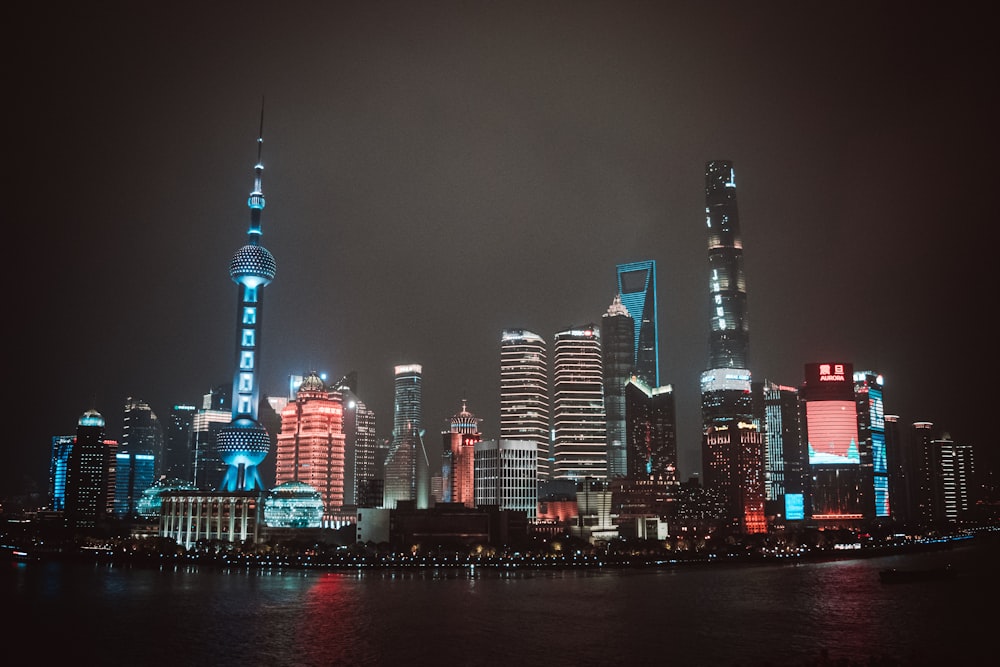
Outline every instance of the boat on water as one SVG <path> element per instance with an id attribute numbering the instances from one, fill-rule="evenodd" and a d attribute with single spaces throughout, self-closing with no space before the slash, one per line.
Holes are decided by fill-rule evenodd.
<path id="1" fill-rule="evenodd" d="M 902 569 L 892 568 L 879 571 L 880 581 L 885 584 L 896 583 L 904 583 L 924 581 L 945 580 L 952 579 L 957 576 L 957 572 L 950 564 L 940 567 L 925 569 Z"/>

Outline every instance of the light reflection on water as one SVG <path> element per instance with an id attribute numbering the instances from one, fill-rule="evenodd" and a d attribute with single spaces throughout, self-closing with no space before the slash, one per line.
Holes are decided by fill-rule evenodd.
<path id="1" fill-rule="evenodd" d="M 257 665 L 308 667 L 315 665 L 563 665 L 655 664 L 744 666 L 817 664 L 820 651 L 856 665 L 972 665 L 992 641 L 997 614 L 976 612 L 983 602 L 1000 596 L 1000 575 L 995 567 L 1000 548 L 994 543 L 921 554 L 817 563 L 709 567 L 672 570 L 499 570 L 455 568 L 347 571 L 218 571 L 188 567 L 157 569 L 39 563 L 5 565 L 0 590 L 7 608 L 17 610 L 11 637 L 30 637 L 42 627 L 61 640 L 44 645 L 51 659 L 96 651 L 102 664 Z M 956 581 L 885 586 L 878 582 L 878 570 L 888 567 L 924 567 L 952 562 L 961 573 Z"/>

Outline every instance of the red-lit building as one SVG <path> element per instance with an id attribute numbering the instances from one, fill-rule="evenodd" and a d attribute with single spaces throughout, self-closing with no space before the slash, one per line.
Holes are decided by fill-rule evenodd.
<path id="1" fill-rule="evenodd" d="M 806 364 L 805 369 L 805 382 L 799 391 L 803 406 L 804 432 L 806 437 L 811 484 L 810 494 L 811 518 L 822 525 L 849 527 L 860 522 L 865 514 L 866 498 L 870 499 L 863 477 L 859 444 L 858 413 L 855 396 L 852 364 L 840 362 Z"/>
<path id="2" fill-rule="evenodd" d="M 343 429 L 343 399 L 339 392 L 328 390 L 321 378 L 314 372 L 305 377 L 298 389 L 295 400 L 288 403 L 281 411 L 281 429 L 277 437 L 276 466 L 275 480 L 277 485 L 293 481 L 305 483 L 319 492 L 324 504 L 324 527 L 333 527 L 339 522 L 340 510 L 344 504 L 345 482 L 345 437 Z"/>
<path id="3" fill-rule="evenodd" d="M 481 420 L 468 411 L 466 403 L 463 399 L 462 410 L 451 418 L 448 431 L 443 432 L 443 452 L 442 469 L 444 502 L 460 503 L 468 507 L 475 507 L 474 468 L 474 445 L 482 440 L 479 425 Z"/>

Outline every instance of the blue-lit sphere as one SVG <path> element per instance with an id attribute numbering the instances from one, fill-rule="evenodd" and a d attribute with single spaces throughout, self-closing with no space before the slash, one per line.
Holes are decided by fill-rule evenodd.
<path id="1" fill-rule="evenodd" d="M 248 466 L 255 466 L 264 460 L 270 449 L 270 439 L 267 431 L 258 423 L 248 419 L 241 419 L 231 423 L 223 428 L 218 432 L 216 441 L 221 460 L 228 466 L 238 466 L 242 464 Z"/>
<path id="2" fill-rule="evenodd" d="M 264 522 L 268 527 L 281 528 L 316 528 L 321 527 L 324 508 L 321 496 L 313 487 L 298 481 L 290 481 L 282 484 L 271 490 L 264 502 Z"/>
<path id="3" fill-rule="evenodd" d="M 230 264 L 230 275 L 234 282 L 253 288 L 270 283 L 276 275 L 276 263 L 271 253 L 263 246 L 252 244 L 247 244 L 240 248 L 233 257 Z"/>

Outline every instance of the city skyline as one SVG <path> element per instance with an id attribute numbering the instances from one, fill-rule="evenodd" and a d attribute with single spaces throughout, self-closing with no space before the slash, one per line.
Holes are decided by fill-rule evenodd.
<path id="1" fill-rule="evenodd" d="M 246 223 L 247 173 L 253 169 L 260 97 L 266 97 L 267 244 L 280 268 L 268 291 L 261 393 L 284 396 L 289 375 L 324 369 L 332 379 L 356 370 L 359 396 L 374 410 L 380 438 L 390 435 L 394 365 L 421 364 L 424 370 L 424 427 L 436 435 L 462 400 L 481 419 L 484 440 L 499 438 L 499 341 L 503 329 L 524 328 L 542 336 L 551 350 L 555 333 L 579 322 L 597 322 L 615 295 L 615 266 L 636 261 L 656 261 L 661 384 L 671 384 L 677 400 L 679 468 L 683 479 L 700 470 L 699 374 L 706 369 L 708 307 L 704 282 L 704 164 L 711 160 L 731 160 L 737 173 L 750 319 L 749 367 L 755 378 L 798 387 L 806 364 L 838 359 L 885 376 L 885 408 L 904 424 L 927 420 L 995 462 L 985 424 L 986 380 L 976 366 L 991 348 L 981 309 L 989 290 L 983 244 L 957 230 L 987 226 L 992 212 L 973 184 L 991 171 L 996 106 L 982 86 L 992 61 L 974 18 L 954 9 L 943 15 L 894 3 L 848 10 L 775 2 L 765 7 L 553 2 L 540 5 L 378 4 L 297 12 L 252 4 L 235 15 L 223 8 L 180 9 L 164 33 L 163 18 L 149 8 L 72 9 L 44 17 L 22 8 L 24 20 L 45 27 L 44 35 L 7 46 L 28 59 L 14 76 L 15 124 L 10 204 L 18 252 L 39 274 L 13 293 L 16 316 L 10 377 L 27 378 L 25 406 L 3 455 L 3 494 L 22 491 L 28 477 L 44 493 L 52 436 L 72 434 L 82 413 L 94 407 L 108 421 L 107 436 L 117 438 L 127 396 L 147 401 L 162 420 L 174 403 L 191 403 L 232 378 L 233 292 L 224 270 Z"/>

